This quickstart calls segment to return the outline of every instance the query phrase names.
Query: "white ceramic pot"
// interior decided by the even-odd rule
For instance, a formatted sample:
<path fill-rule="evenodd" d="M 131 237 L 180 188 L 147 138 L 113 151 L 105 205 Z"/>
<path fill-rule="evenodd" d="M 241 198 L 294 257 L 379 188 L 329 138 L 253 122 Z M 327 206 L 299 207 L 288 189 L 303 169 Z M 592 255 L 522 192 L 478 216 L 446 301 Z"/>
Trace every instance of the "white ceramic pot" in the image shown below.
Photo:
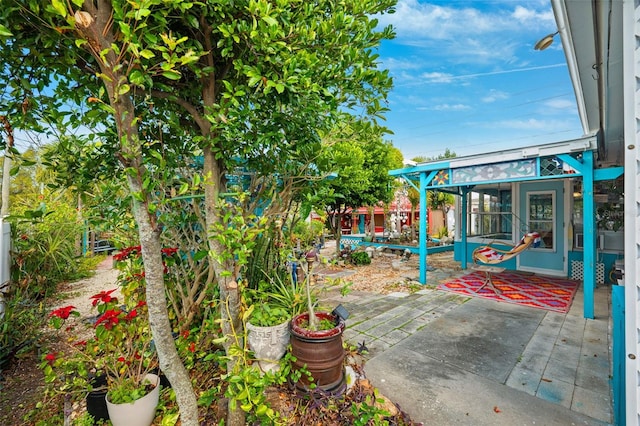
<path fill-rule="evenodd" d="M 290 337 L 289 328 L 289 321 L 275 326 L 262 327 L 247 323 L 248 337 L 248 343 L 250 348 L 254 353 L 262 371 L 276 370 L 279 366 L 279 361 L 286 352 Z"/>
<path fill-rule="evenodd" d="M 131 403 L 115 404 L 110 402 L 107 395 L 106 400 L 108 413 L 113 426 L 150 426 L 155 418 L 155 412 L 159 401 L 160 381 L 159 377 L 154 374 L 148 374 L 144 377 L 156 385 L 153 390 L 143 397 Z"/>

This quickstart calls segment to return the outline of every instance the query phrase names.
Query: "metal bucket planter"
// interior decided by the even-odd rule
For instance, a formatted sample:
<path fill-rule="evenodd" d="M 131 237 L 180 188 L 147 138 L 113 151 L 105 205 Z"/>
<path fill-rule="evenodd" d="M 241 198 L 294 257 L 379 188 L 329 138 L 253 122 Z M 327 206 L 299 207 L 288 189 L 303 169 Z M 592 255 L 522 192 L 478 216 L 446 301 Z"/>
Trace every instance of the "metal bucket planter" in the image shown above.
<path fill-rule="evenodd" d="M 286 352 L 290 337 L 289 328 L 289 320 L 279 325 L 263 327 L 247 323 L 248 336 L 247 336 L 249 347 L 253 351 L 262 371 L 276 370 L 279 366 L 279 361 Z"/>
<path fill-rule="evenodd" d="M 107 395 L 106 399 L 109 416 L 113 426 L 150 426 L 153 422 L 159 399 L 160 384 L 160 380 L 158 376 L 154 374 L 148 374 L 144 377 L 156 385 L 153 390 L 143 397 L 130 403 L 116 404 L 110 402 Z"/>
<path fill-rule="evenodd" d="M 309 314 L 305 313 L 297 316 L 292 319 L 290 327 L 291 337 L 291 353 L 295 357 L 294 368 L 301 369 L 305 367 L 313 379 L 311 382 L 307 375 L 303 374 L 295 386 L 301 391 L 310 391 L 312 382 L 319 389 L 340 395 L 346 387 L 344 361 L 345 354 L 342 341 L 342 335 L 345 328 L 344 320 L 332 314 L 320 312 L 315 314 L 320 320 L 327 319 L 337 325 L 333 328 L 326 330 L 313 331 L 303 327 L 302 324 L 308 323 Z"/>

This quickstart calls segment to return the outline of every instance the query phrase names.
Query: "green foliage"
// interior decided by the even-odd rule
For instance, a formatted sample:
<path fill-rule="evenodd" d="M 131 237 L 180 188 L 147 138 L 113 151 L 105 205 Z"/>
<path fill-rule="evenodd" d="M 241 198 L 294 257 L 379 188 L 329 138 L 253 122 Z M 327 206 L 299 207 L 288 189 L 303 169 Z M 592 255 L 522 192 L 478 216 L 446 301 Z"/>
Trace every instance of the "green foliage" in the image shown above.
<path fill-rule="evenodd" d="M 274 307 L 266 302 L 259 301 L 250 306 L 250 311 L 249 322 L 255 326 L 266 327 L 278 325 L 288 321 L 291 317 L 291 313 L 286 309 L 279 307 Z"/>
<path fill-rule="evenodd" d="M 363 401 L 359 403 L 355 403 L 351 406 L 351 410 L 353 417 L 353 426 L 370 426 L 389 425 L 389 421 L 385 419 L 390 416 L 389 412 L 377 406 L 375 402 L 383 402 L 382 400 L 378 400 L 378 392 L 376 389 L 373 396 L 367 395 Z"/>
<path fill-rule="evenodd" d="M 309 222 L 303 220 L 300 221 L 294 226 L 293 231 L 294 238 L 299 239 L 301 247 L 310 247 L 315 245 L 323 234 L 325 226 L 323 221 L 313 220 Z"/>
<path fill-rule="evenodd" d="M 77 244 L 83 231 L 83 224 L 78 221 L 75 209 L 61 199 L 56 199 L 52 194 L 48 197 L 44 197 L 37 208 L 32 210 L 27 208 L 23 205 L 17 205 L 12 215 L 9 219 L 12 224 L 12 238 L 14 242 L 12 253 L 12 260 L 14 265 L 12 269 L 12 281 L 22 288 L 28 288 L 30 293 L 37 297 L 45 297 L 52 294 L 59 282 L 77 279 L 88 276 L 91 272 L 83 264 L 79 255 L 79 248 Z"/>
<path fill-rule="evenodd" d="M 360 252 L 355 252 L 351 253 L 350 259 L 351 263 L 358 266 L 361 265 L 367 265 L 371 264 L 371 259 L 367 253 L 362 251 L 358 251 Z"/>
<path fill-rule="evenodd" d="M 303 280 L 293 281 L 290 271 L 285 271 L 285 275 L 280 273 L 271 275 L 270 280 L 261 284 L 260 291 L 267 296 L 269 303 L 273 306 L 281 308 L 289 312 L 291 317 L 299 314 L 304 311 L 306 304 L 305 284 Z"/>
<path fill-rule="evenodd" d="M 33 350 L 37 345 L 46 317 L 43 305 L 30 297 L 28 291 L 21 289 L 17 289 L 5 295 L 4 294 L 5 308 L 4 315 L 0 316 L 0 371 L 4 370 L 13 359 Z M 3 296 L 0 292 L 0 301 Z"/>

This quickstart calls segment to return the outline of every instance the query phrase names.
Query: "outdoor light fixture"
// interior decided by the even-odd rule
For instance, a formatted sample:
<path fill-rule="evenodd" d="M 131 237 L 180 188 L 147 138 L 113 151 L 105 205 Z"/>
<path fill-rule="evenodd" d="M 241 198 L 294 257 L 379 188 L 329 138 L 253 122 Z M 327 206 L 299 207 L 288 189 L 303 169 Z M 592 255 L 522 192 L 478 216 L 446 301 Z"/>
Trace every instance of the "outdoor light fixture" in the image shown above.
<path fill-rule="evenodd" d="M 553 42 L 554 37 L 559 33 L 559 31 L 555 31 L 557 32 L 547 35 L 541 39 L 534 45 L 534 49 L 542 51 L 549 47 Z"/>

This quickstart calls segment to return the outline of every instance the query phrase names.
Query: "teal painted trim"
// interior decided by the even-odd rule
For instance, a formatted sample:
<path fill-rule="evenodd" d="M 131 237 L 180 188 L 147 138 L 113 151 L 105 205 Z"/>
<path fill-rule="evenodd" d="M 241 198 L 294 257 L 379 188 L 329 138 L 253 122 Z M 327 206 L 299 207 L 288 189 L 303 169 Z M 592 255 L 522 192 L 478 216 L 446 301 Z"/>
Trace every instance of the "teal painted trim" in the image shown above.
<path fill-rule="evenodd" d="M 598 169 L 594 171 L 594 181 L 609 180 L 613 180 L 621 176 L 624 172 L 624 167 L 609 167 L 611 168 Z"/>
<path fill-rule="evenodd" d="M 432 182 L 432 181 L 438 173 L 441 170 L 432 170 L 434 171 L 430 171 L 428 176 L 426 178 L 425 182 L 428 183 Z M 426 189 L 426 184 L 425 187 Z"/>
<path fill-rule="evenodd" d="M 427 231 L 427 208 L 426 177 L 426 173 L 424 172 L 420 174 L 420 204 L 419 206 L 420 210 L 419 217 L 420 217 L 419 226 L 419 282 L 424 285 L 426 284 L 427 280 L 427 238 L 428 240 Z"/>
<path fill-rule="evenodd" d="M 461 237 L 462 249 L 465 254 L 468 246 L 467 231 L 467 222 L 468 214 L 467 216 L 468 203 L 467 196 L 470 188 L 463 188 L 462 192 L 461 215 Z M 466 255 L 461 258 L 461 266 L 462 270 L 467 269 L 467 257 Z"/>
<path fill-rule="evenodd" d="M 399 176 L 401 177 L 412 187 L 417 191 L 419 192 L 419 189 L 408 176 L 404 175 Z"/>
<path fill-rule="evenodd" d="M 612 375 L 611 384 L 613 404 L 613 410 L 614 424 L 620 426 L 626 426 L 626 397 L 625 393 L 626 381 L 625 355 L 626 351 L 625 340 L 625 297 L 624 286 L 616 285 L 612 285 L 612 292 Z"/>
<path fill-rule="evenodd" d="M 595 263 L 596 243 L 596 238 L 597 230 L 595 220 L 594 185 L 593 160 L 593 151 L 585 151 L 583 154 L 584 167 L 583 176 L 583 220 L 584 242 L 583 250 L 584 268 L 583 286 L 584 296 L 584 302 L 583 306 L 584 318 L 589 319 L 594 319 L 594 298 L 596 267 Z"/>
<path fill-rule="evenodd" d="M 85 228 L 82 237 L 82 255 L 85 256 L 86 256 L 88 247 L 88 226 L 85 220 Z"/>
<path fill-rule="evenodd" d="M 438 246 L 428 247 L 427 249 L 427 253 L 430 254 L 445 252 L 454 250 L 454 245 L 441 245 L 443 246 Z"/>
<path fill-rule="evenodd" d="M 450 168 L 450 161 L 442 161 L 444 162 L 432 163 L 421 165 L 414 166 L 407 168 L 397 169 L 388 171 L 391 176 L 399 176 L 404 174 L 408 174 L 421 173 L 427 171 L 439 170 L 447 168 Z"/>
<path fill-rule="evenodd" d="M 437 186 L 433 185 L 426 186 L 426 189 L 432 190 L 430 189 L 444 190 L 445 188 L 458 187 L 462 187 L 470 185 L 475 185 L 492 184 L 501 183 L 524 182 L 532 181 L 549 180 L 560 179 L 573 178 L 580 175 L 574 173 L 572 174 L 553 175 L 547 176 L 538 176 L 515 178 L 502 179 L 468 182 L 454 183 L 456 184 L 441 185 Z"/>
<path fill-rule="evenodd" d="M 562 161 L 567 164 L 571 167 L 576 170 L 577 174 L 582 175 L 584 171 L 584 164 L 579 160 L 575 158 L 568 154 L 558 154 L 557 157 Z"/>
<path fill-rule="evenodd" d="M 368 242 L 362 241 L 357 245 L 368 247 L 382 247 L 387 248 L 391 250 L 402 250 L 400 251 L 409 250 L 413 254 L 419 254 L 419 247 L 415 246 L 408 246 L 400 244 L 392 244 L 382 243 Z M 435 246 L 427 248 L 427 253 L 430 254 L 449 251 L 453 251 L 453 245 L 446 245 L 442 246 Z"/>

